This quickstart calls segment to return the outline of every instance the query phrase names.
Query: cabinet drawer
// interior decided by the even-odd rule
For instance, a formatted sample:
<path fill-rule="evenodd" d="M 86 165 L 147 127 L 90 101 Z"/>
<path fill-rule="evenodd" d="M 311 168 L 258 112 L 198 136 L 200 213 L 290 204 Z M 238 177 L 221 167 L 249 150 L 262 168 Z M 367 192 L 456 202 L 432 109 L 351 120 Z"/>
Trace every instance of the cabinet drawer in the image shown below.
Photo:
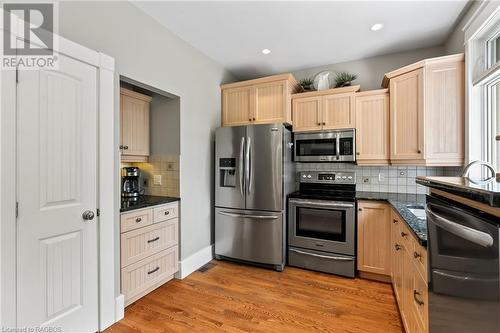
<path fill-rule="evenodd" d="M 172 204 L 165 205 L 154 207 L 153 210 L 153 222 L 156 223 L 179 217 L 178 216 L 178 206 L 177 202 Z"/>
<path fill-rule="evenodd" d="M 428 323 L 428 288 L 427 284 L 424 279 L 415 268 L 412 275 L 411 291 L 412 305 L 413 312 L 417 321 L 419 321 L 421 327 L 427 327 Z"/>
<path fill-rule="evenodd" d="M 412 256 L 414 263 L 414 265 L 418 271 L 424 279 L 425 282 L 427 282 L 427 250 L 419 244 L 417 240 L 413 239 L 413 248 L 411 256 Z"/>
<path fill-rule="evenodd" d="M 121 214 L 120 221 L 121 219 L 121 231 L 122 233 L 149 225 L 153 224 L 153 215 L 151 209 L 144 209 L 142 210 L 138 210 Z"/>
<path fill-rule="evenodd" d="M 148 292 L 170 278 L 177 270 L 178 262 L 178 252 L 177 245 L 166 250 L 160 252 L 152 256 L 126 267 L 121 270 L 122 288 L 122 293 L 124 294 L 126 304 L 127 304 Z"/>
<path fill-rule="evenodd" d="M 127 232 L 121 235 L 121 267 L 125 267 L 172 246 L 177 244 L 178 238 L 178 224 L 177 219 L 151 225 L 146 227 Z"/>

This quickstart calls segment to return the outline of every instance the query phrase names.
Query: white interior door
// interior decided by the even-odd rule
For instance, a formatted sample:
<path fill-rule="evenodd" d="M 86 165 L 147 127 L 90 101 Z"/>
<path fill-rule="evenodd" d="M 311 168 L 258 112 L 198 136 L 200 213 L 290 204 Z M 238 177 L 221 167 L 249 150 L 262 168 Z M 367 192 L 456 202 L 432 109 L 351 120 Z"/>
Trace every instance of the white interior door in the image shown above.
<path fill-rule="evenodd" d="M 17 327 L 47 326 L 61 327 L 64 332 L 96 332 L 98 328 L 98 263 L 97 218 L 85 221 L 81 215 L 86 211 L 96 212 L 97 202 L 97 68 L 59 53 L 59 69 L 55 71 L 41 70 L 20 71 L 17 89 L 17 193 L 19 208 L 17 227 Z"/>

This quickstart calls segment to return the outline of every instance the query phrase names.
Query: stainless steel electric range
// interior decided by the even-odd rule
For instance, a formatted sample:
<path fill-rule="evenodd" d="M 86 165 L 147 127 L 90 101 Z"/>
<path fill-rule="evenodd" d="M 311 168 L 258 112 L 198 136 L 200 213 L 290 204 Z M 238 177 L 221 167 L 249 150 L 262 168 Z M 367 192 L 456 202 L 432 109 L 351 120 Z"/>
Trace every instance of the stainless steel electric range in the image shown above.
<path fill-rule="evenodd" d="M 355 237 L 356 230 L 355 225 L 356 220 L 355 209 L 355 172 L 330 172 L 313 171 L 300 173 L 300 190 L 289 195 L 288 212 L 288 265 L 350 277 L 355 277 L 356 254 Z"/>

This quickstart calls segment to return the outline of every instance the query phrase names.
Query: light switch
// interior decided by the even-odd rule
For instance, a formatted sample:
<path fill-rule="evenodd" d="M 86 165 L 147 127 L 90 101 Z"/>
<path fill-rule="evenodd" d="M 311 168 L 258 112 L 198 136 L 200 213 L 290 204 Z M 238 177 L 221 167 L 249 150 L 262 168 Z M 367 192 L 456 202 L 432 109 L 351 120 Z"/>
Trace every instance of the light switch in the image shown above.
<path fill-rule="evenodd" d="M 153 184 L 156 185 L 162 185 L 162 176 L 160 175 L 154 175 L 153 178 Z"/>

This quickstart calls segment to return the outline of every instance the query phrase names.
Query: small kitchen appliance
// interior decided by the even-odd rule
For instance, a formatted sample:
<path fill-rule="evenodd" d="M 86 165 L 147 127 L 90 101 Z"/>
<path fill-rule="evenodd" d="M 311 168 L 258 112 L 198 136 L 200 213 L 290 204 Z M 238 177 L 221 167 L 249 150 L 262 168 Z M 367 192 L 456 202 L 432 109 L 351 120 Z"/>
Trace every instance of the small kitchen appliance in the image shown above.
<path fill-rule="evenodd" d="M 140 181 L 140 169 L 137 167 L 122 167 L 122 197 L 127 198 L 135 198 L 139 197 L 142 193 L 141 194 Z"/>
<path fill-rule="evenodd" d="M 299 191 L 289 195 L 288 212 L 288 265 L 319 271 L 350 277 L 355 277 L 356 251 L 355 240 L 356 236 L 355 219 L 355 172 L 327 171 L 310 171 L 299 173 L 300 185 Z"/>

